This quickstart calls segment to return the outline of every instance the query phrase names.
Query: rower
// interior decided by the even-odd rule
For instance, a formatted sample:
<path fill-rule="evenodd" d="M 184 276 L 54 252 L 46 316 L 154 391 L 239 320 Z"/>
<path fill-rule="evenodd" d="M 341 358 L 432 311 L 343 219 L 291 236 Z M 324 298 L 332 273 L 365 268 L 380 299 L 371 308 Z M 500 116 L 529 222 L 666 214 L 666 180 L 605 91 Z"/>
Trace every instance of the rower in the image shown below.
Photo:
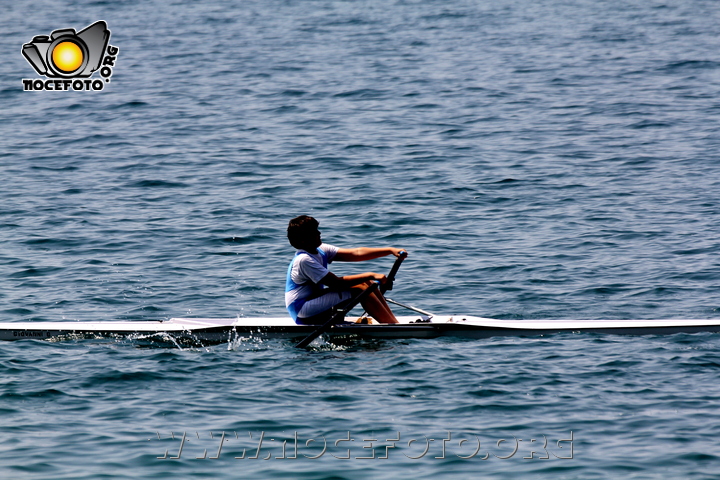
<path fill-rule="evenodd" d="M 400 256 L 404 249 L 388 247 L 382 248 L 342 248 L 322 243 L 319 222 L 311 216 L 303 215 L 290 220 L 287 232 L 289 243 L 298 250 L 288 268 L 285 295 L 286 306 L 293 320 L 298 324 L 313 325 L 322 324 L 329 319 L 335 306 L 342 307 L 363 291 L 371 286 L 373 281 L 386 282 L 387 277 L 382 274 L 371 272 L 339 277 L 328 270 L 328 264 L 334 261 L 345 261 L 352 262 L 369 260 L 389 255 Z M 375 290 L 361 302 L 367 313 L 381 323 L 399 323 L 379 290 Z"/>

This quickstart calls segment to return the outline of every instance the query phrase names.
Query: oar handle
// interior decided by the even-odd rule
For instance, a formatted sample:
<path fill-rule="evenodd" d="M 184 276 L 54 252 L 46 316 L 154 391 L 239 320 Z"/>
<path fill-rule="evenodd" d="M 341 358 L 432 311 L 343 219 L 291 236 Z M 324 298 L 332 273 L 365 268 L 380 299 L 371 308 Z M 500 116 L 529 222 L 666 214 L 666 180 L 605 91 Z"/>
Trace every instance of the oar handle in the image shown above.
<path fill-rule="evenodd" d="M 403 250 L 399 254 L 394 263 L 388 275 L 385 283 L 380 288 L 381 293 L 392 290 L 394 281 L 396 274 L 399 269 L 401 264 L 408 254 L 407 252 Z"/>

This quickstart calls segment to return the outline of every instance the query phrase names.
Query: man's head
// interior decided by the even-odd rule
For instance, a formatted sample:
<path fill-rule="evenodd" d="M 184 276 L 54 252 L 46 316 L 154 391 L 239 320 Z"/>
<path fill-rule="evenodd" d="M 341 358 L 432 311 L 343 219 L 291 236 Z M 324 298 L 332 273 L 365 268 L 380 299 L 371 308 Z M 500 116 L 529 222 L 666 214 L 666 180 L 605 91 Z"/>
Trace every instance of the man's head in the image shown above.
<path fill-rule="evenodd" d="M 318 230 L 319 222 L 312 217 L 306 215 L 302 215 L 290 220 L 287 230 L 288 239 L 291 245 L 297 249 L 303 249 L 312 251 L 321 245 L 320 233 Z"/>

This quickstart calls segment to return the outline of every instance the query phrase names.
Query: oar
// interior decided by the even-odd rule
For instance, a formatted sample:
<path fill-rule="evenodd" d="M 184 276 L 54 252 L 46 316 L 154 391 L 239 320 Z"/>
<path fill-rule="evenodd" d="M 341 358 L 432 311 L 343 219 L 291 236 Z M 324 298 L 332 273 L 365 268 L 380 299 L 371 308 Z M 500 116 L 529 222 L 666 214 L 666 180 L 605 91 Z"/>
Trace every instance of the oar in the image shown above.
<path fill-rule="evenodd" d="M 305 348 L 313 341 L 328 329 L 340 321 L 359 303 L 378 288 L 379 282 L 375 281 L 371 286 L 364 290 L 353 299 L 344 307 L 339 309 L 333 314 L 329 320 L 314 331 L 295 346 L 297 348 Z M 398 270 L 400 265 L 407 255 L 407 252 L 401 251 L 392 268 L 387 277 L 385 284 L 380 287 L 382 293 L 392 289 L 392 283 Z"/>
<path fill-rule="evenodd" d="M 403 250 L 399 252 L 399 255 L 389 273 L 386 278 L 386 282 L 380 288 L 381 294 L 385 295 L 385 292 L 393 289 L 393 283 L 397 272 L 402 262 L 407 256 L 407 252 Z M 360 316 L 361 318 L 365 316 L 367 312 L 363 311 L 363 312 Z"/>
<path fill-rule="evenodd" d="M 333 313 L 330 319 L 306 337 L 294 347 L 298 348 L 306 348 L 310 343 L 335 324 L 340 322 L 352 309 L 366 297 L 376 290 L 379 285 L 379 281 L 374 281 L 372 285 L 363 291 L 350 301 L 351 302 L 344 307 L 339 309 Z"/>
<path fill-rule="evenodd" d="M 399 252 L 399 254 L 391 269 L 390 273 L 387 275 L 387 279 L 384 285 L 380 286 L 380 290 L 383 295 L 387 291 L 392 290 L 393 286 L 393 282 L 402 262 L 408 256 L 407 252 L 403 250 Z"/>
<path fill-rule="evenodd" d="M 402 307 L 432 318 L 434 314 L 409 305 L 403 304 L 399 302 L 397 302 L 389 298 L 385 298 L 386 301 Z"/>

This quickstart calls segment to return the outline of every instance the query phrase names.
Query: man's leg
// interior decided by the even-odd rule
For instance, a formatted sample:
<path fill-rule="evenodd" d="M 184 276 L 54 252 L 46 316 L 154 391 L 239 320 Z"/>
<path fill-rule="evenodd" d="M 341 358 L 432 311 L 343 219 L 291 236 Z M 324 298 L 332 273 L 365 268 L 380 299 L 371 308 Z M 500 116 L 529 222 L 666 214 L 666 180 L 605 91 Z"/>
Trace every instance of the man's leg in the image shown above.
<path fill-rule="evenodd" d="M 380 292 L 376 290 L 362 302 L 362 305 L 368 313 L 368 314 L 381 323 L 389 323 L 387 324 L 399 323 L 389 306 Z M 372 284 L 368 283 L 363 283 L 352 288 L 354 289 L 365 290 Z"/>

